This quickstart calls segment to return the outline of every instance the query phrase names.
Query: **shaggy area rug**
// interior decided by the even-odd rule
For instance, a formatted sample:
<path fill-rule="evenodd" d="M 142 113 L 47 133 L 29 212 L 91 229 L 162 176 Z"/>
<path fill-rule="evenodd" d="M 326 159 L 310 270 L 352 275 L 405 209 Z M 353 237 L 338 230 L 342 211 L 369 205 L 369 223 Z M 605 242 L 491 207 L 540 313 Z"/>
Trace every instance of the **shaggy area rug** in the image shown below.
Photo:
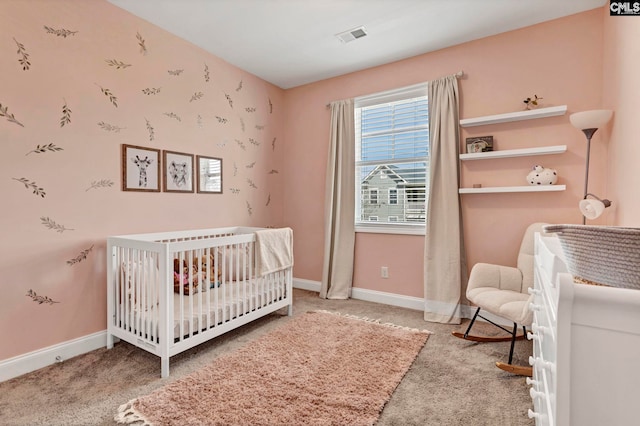
<path fill-rule="evenodd" d="M 427 340 L 429 332 L 406 328 L 365 319 L 321 311 L 307 313 L 294 318 L 275 330 L 231 353 L 220 357 L 207 367 L 163 387 L 146 396 L 139 397 L 121 406 L 115 418 L 117 422 L 150 425 L 279 425 L 287 424 L 324 425 L 371 425 L 376 422 L 384 406 Z"/>

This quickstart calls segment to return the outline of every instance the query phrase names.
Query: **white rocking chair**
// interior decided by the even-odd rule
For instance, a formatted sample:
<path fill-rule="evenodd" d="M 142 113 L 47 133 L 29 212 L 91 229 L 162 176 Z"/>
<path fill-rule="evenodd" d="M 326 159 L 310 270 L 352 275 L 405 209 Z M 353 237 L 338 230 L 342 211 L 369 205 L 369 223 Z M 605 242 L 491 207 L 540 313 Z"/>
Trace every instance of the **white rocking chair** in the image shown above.
<path fill-rule="evenodd" d="M 534 234 L 541 231 L 545 223 L 534 223 L 527 228 L 520 247 L 516 268 L 505 266 L 483 263 L 478 263 L 473 266 L 469 279 L 466 294 L 467 299 L 478 307 L 465 333 L 453 332 L 453 336 L 476 342 L 484 342 L 511 341 L 508 363 L 496 362 L 496 366 L 505 371 L 520 375 L 532 376 L 532 368 L 528 366 L 518 366 L 512 364 L 515 343 L 516 339 L 523 339 L 526 335 L 526 327 L 531 326 L 533 314 L 528 308 L 534 297 L 528 294 L 528 289 L 533 287 L 534 279 Z M 509 333 L 508 337 L 477 336 L 469 334 L 477 317 L 481 318 Z M 513 329 L 509 330 L 479 314 L 482 309 L 490 313 L 513 322 Z M 517 335 L 518 325 L 522 326 L 524 335 Z"/>

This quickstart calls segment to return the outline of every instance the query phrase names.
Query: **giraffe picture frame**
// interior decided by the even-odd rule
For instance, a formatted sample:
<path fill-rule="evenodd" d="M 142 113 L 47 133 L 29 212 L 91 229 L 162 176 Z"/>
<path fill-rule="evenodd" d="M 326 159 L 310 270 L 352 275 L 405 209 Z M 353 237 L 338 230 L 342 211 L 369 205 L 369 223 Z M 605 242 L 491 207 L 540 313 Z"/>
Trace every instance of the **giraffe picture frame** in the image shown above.
<path fill-rule="evenodd" d="M 122 191 L 129 191 L 154 192 L 160 192 L 161 188 L 161 157 L 159 149 L 138 146 L 125 144 L 122 144 Z"/>

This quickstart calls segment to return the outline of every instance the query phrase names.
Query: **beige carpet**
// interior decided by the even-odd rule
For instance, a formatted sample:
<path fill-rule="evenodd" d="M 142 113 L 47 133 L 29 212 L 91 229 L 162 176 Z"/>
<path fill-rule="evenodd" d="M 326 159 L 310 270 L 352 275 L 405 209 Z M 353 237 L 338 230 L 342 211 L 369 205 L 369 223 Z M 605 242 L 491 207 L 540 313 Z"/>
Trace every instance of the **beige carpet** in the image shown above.
<path fill-rule="evenodd" d="M 426 328 L 433 333 L 385 406 L 376 426 L 534 426 L 534 420 L 527 418 L 527 411 L 532 405 L 525 379 L 497 369 L 494 361 L 508 361 L 509 342 L 479 344 L 451 337 L 451 331 L 465 331 L 468 319 L 458 326 L 424 322 L 422 311 L 406 309 L 358 300 L 321 300 L 316 292 L 294 289 L 294 317 L 286 316 L 286 310 L 269 315 L 171 358 L 170 378 L 160 379 L 160 359 L 123 341 L 110 350 L 102 348 L 5 382 L 0 383 L 0 426 L 11 426 L 118 426 L 113 417 L 119 406 L 130 400 L 150 393 L 206 367 L 220 357 L 237 350 L 309 311 L 324 310 L 370 318 L 418 329 Z M 525 365 L 532 352 L 532 341 L 517 341 L 514 363 Z M 473 331 L 479 334 L 503 333 L 487 323 L 476 323 Z"/>
<path fill-rule="evenodd" d="M 124 423 L 139 421 L 152 425 L 371 425 L 376 422 L 384 406 L 428 339 L 428 332 L 328 312 L 316 311 L 298 317 L 232 353 L 220 357 L 208 366 L 184 378 L 121 406 L 115 420 Z"/>

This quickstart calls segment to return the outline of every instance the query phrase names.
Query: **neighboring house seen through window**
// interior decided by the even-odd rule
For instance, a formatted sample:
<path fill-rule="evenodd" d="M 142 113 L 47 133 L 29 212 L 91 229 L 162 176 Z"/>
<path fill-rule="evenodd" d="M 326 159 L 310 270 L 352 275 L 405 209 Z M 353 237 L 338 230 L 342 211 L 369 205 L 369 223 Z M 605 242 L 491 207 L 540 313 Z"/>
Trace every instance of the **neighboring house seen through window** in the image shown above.
<path fill-rule="evenodd" d="M 428 186 L 428 154 L 429 142 L 427 89 L 424 84 L 355 99 L 356 177 L 356 231 L 367 232 L 423 233 L 426 215 L 426 205 Z"/>

